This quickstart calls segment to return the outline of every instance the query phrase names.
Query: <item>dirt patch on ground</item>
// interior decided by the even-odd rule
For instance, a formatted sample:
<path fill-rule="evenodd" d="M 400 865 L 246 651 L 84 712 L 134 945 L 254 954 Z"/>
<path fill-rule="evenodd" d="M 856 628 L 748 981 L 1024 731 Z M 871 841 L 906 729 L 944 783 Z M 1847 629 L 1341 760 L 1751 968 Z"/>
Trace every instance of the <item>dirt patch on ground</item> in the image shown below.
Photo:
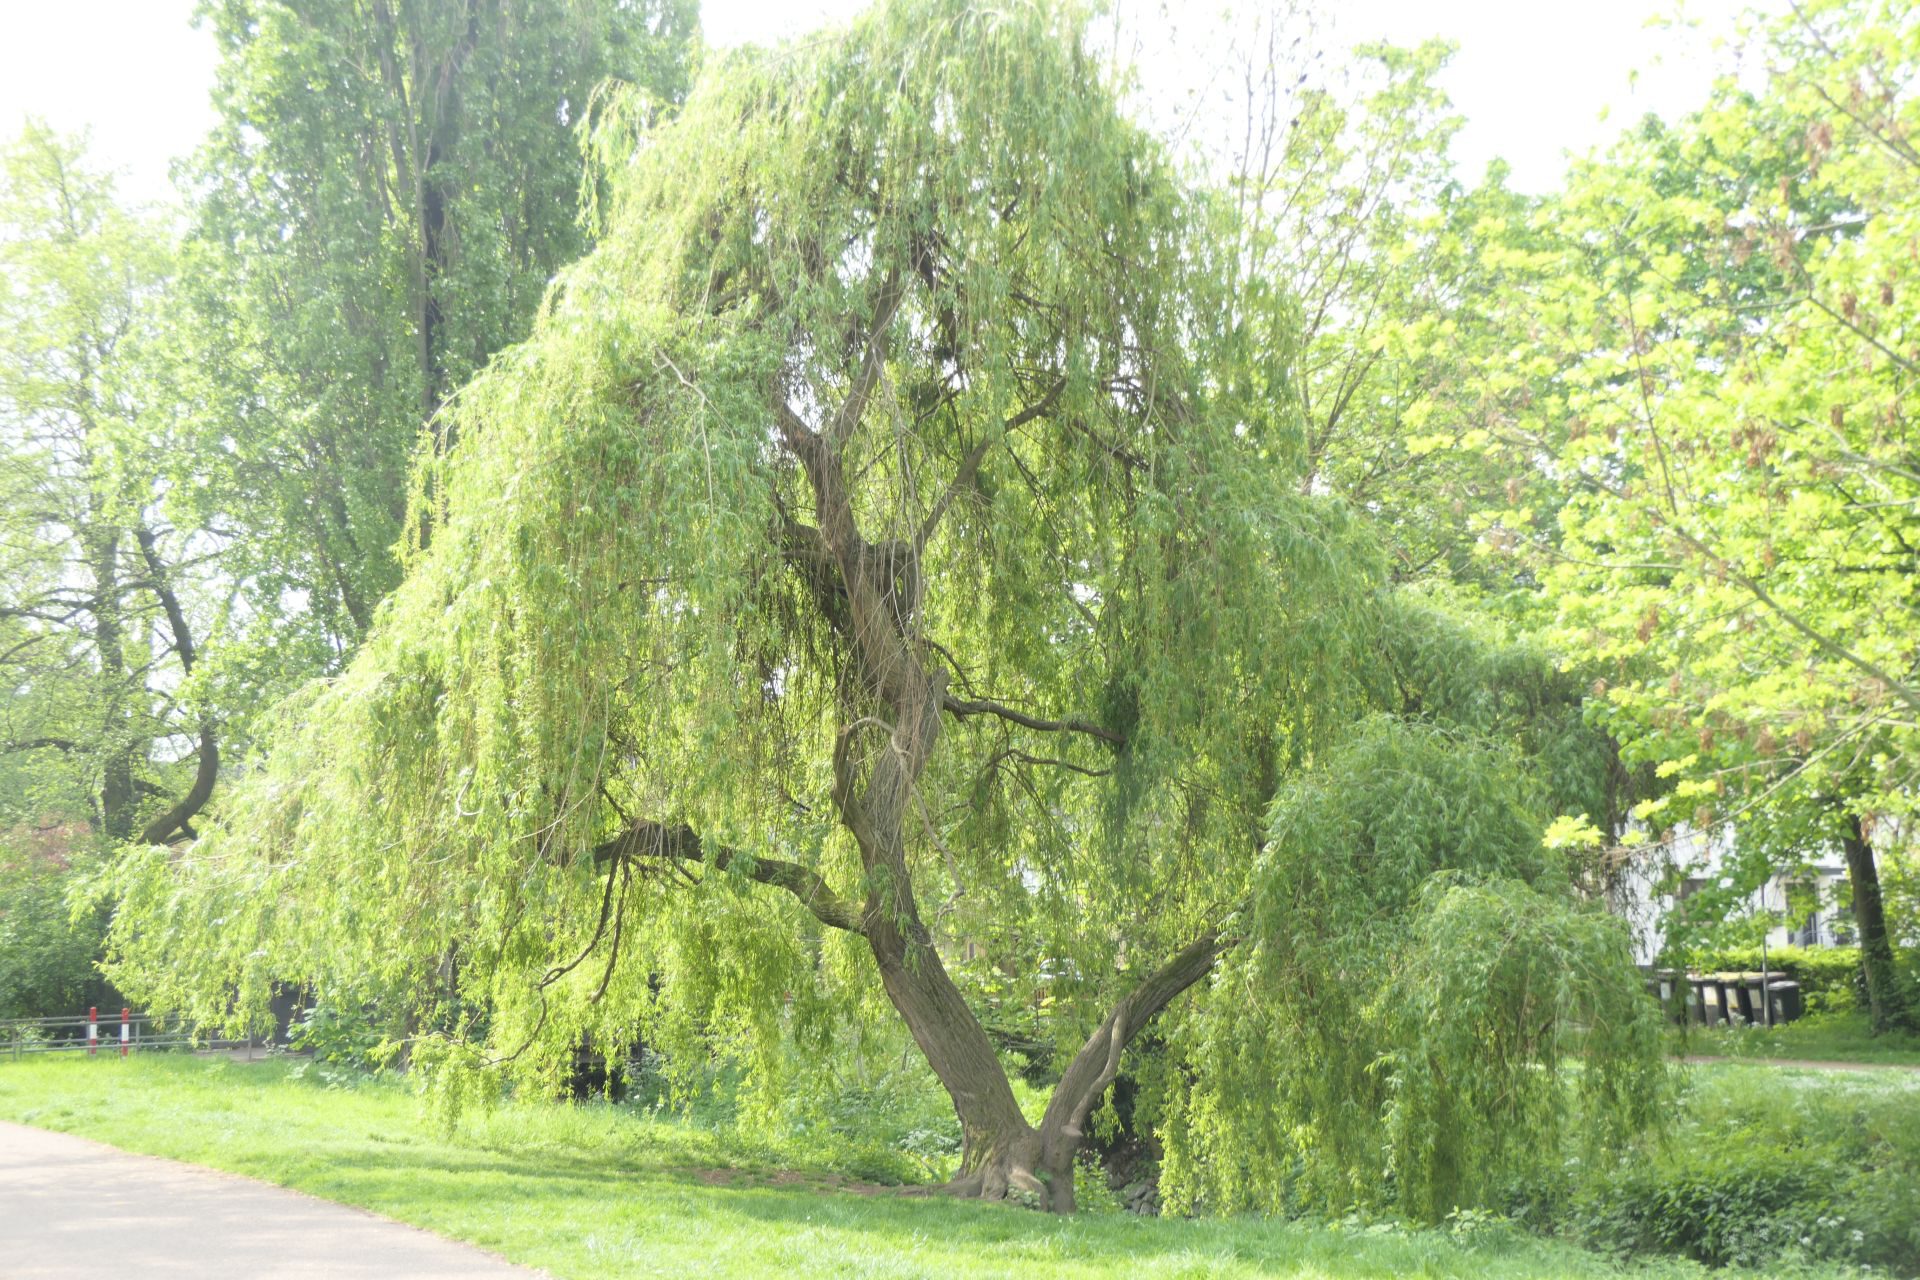
<path fill-rule="evenodd" d="M 834 1191 L 863 1196 L 926 1196 L 939 1192 L 939 1187 L 921 1185 L 893 1185 L 868 1182 L 829 1172 L 810 1172 L 787 1169 L 764 1171 L 717 1167 L 689 1167 L 674 1171 L 707 1186 L 734 1189 L 771 1188 L 792 1188 L 813 1191 Z"/>
<path fill-rule="evenodd" d="M 1724 1064 L 1757 1065 L 1794 1069 L 1833 1071 L 1857 1071 L 1888 1070 L 1914 1072 L 1920 1070 L 1920 1064 L 1831 1061 L 1742 1056 L 1688 1055 L 1681 1060 L 1689 1064 Z"/>

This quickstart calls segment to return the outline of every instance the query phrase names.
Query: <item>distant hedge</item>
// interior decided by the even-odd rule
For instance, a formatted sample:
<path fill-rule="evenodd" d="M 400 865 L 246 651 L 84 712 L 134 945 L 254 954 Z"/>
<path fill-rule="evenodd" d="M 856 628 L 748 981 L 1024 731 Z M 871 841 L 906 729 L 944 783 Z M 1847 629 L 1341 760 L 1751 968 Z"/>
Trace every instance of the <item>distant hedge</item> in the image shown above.
<path fill-rule="evenodd" d="M 1865 1005 L 1864 979 L 1858 946 L 1809 947 L 1785 946 L 1766 948 L 1766 968 L 1798 982 L 1810 1010 L 1837 1012 Z M 1762 970 L 1762 952 L 1758 946 L 1732 946 L 1698 952 L 1688 966 L 1695 972 L 1757 972 Z"/>

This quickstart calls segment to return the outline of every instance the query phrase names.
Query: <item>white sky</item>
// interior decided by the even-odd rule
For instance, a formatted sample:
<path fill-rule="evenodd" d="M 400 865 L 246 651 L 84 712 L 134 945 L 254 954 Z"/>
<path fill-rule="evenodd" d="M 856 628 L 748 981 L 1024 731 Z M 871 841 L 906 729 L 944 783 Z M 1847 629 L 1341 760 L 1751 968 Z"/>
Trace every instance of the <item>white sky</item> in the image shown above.
<path fill-rule="evenodd" d="M 1649 18 L 1674 12 L 1674 0 L 1334 0 L 1325 7 L 1336 14 L 1330 35 L 1340 46 L 1377 37 L 1408 44 L 1438 34 L 1462 47 L 1442 82 L 1468 121 L 1455 150 L 1465 176 L 1475 177 L 1495 155 L 1513 165 L 1513 186 L 1538 193 L 1553 184 L 1564 170 L 1566 153 L 1583 153 L 1647 110 L 1673 116 L 1701 102 L 1710 81 L 1710 36 L 1728 31 L 1739 0 L 1694 0 L 1686 14 L 1702 24 L 1700 32 L 1648 29 Z M 211 41 L 189 25 L 194 0 L 0 0 L 0 133 L 12 135 L 29 112 L 68 132 L 90 127 L 96 157 L 123 171 L 126 193 L 142 201 L 167 198 L 167 163 L 192 148 L 210 124 Z M 795 35 L 859 10 L 862 0 L 704 0 L 702 21 L 710 41 L 725 44 Z M 1153 11 L 1153 0 L 1122 0 L 1121 10 Z"/>

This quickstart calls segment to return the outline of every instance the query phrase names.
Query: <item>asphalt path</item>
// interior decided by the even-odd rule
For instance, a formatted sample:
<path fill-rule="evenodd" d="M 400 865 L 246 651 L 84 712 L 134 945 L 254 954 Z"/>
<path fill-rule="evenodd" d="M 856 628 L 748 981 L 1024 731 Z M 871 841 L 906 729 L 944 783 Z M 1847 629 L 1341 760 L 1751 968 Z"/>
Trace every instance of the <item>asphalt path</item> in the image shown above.
<path fill-rule="evenodd" d="M 514 1266 L 493 1255 L 378 1216 L 265 1183 L 158 1158 L 130 1154 L 84 1139 L 0 1122 L 0 1274 L 11 1280 L 96 1280 L 103 1277 L 203 1277 L 227 1274 L 310 1280 L 531 1280 L 545 1274 Z"/>

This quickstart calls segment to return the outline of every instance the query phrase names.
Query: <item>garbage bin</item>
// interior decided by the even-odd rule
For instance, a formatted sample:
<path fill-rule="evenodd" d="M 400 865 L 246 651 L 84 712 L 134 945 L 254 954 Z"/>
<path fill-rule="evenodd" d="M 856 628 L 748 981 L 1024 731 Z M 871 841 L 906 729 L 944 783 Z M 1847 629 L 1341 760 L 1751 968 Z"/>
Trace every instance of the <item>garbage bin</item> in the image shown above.
<path fill-rule="evenodd" d="M 1680 974 L 1673 969 L 1655 970 L 1648 982 L 1649 988 L 1656 997 L 1669 1021 L 1682 1024 L 1688 1019 L 1691 991 Z"/>
<path fill-rule="evenodd" d="M 1800 987 L 1796 981 L 1782 979 L 1773 981 L 1768 986 L 1768 998 L 1772 1022 L 1776 1025 L 1796 1020 L 1804 1014 L 1804 1002 Z"/>
<path fill-rule="evenodd" d="M 1737 1015 L 1739 1025 L 1763 1025 L 1766 1020 L 1764 978 L 1761 973 L 1745 972 L 1733 975 L 1730 1006 L 1733 1013 Z"/>
<path fill-rule="evenodd" d="M 1699 980 L 1699 988 L 1701 993 L 1705 1026 L 1712 1027 L 1725 1025 L 1729 1022 L 1725 986 L 1718 975 L 1709 975 Z"/>

